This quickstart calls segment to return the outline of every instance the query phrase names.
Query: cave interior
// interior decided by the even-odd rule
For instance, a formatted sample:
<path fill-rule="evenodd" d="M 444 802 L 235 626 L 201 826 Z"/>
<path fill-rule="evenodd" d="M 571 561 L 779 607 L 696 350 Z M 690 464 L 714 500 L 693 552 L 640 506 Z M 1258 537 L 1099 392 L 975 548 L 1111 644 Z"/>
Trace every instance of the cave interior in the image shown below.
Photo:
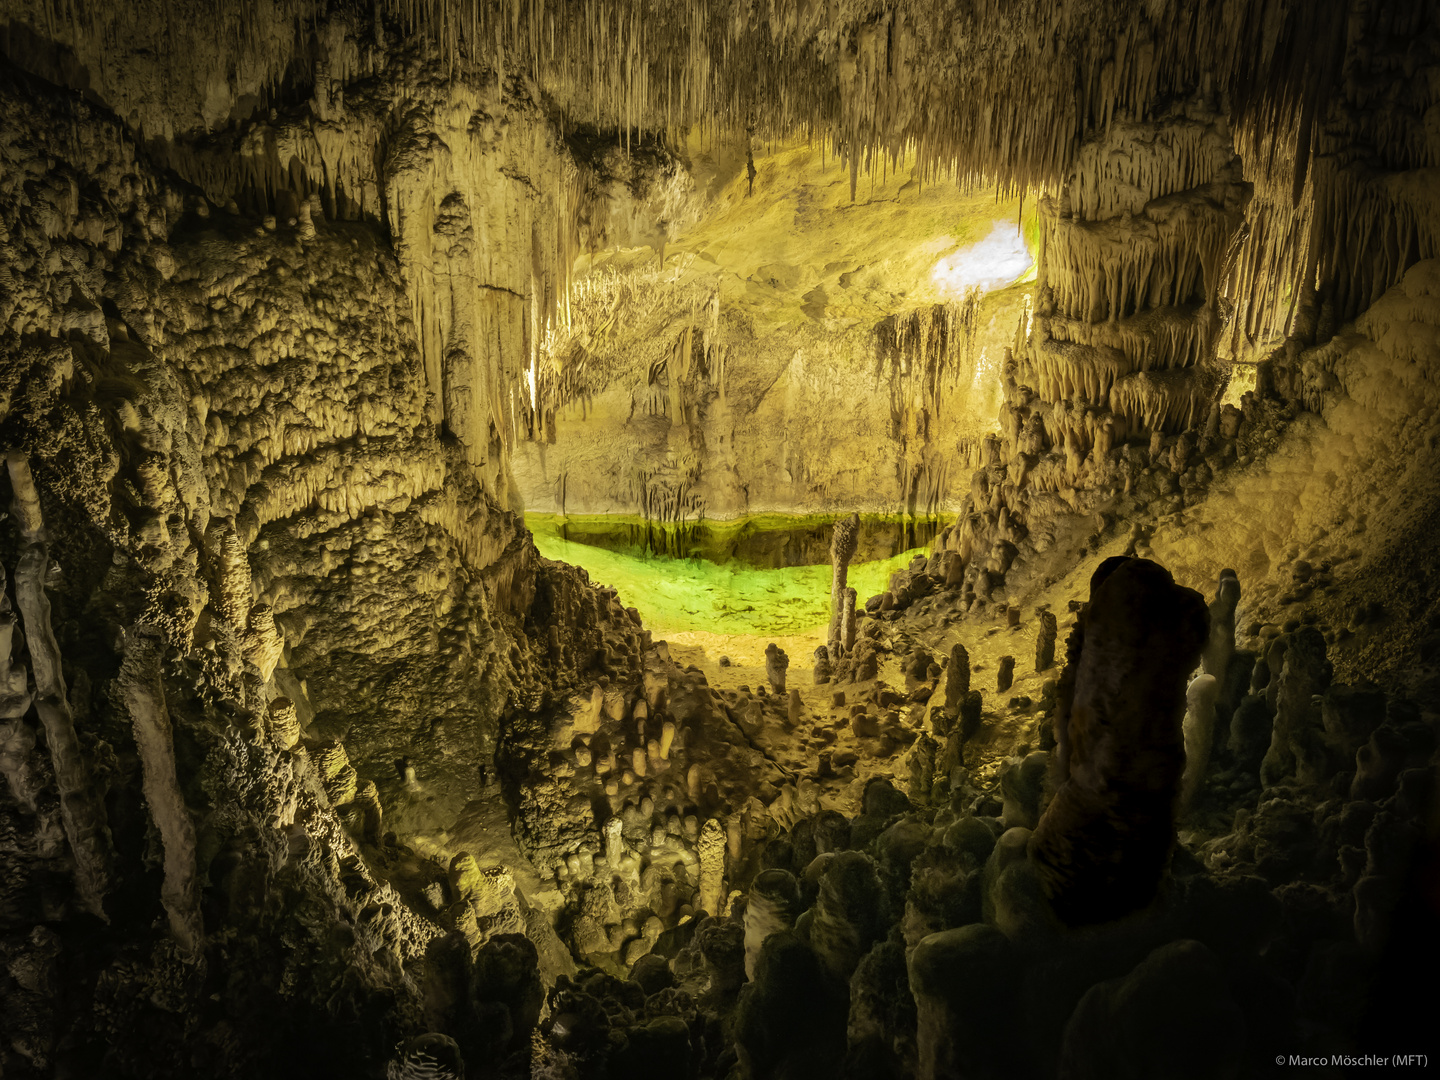
<path fill-rule="evenodd" d="M 1440 933 L 1440 0 L 0 0 L 0 1061 L 5 1080 L 335 1077 L 399 1080 L 1196 1080 L 1425 1070 L 1436 1046 Z"/>

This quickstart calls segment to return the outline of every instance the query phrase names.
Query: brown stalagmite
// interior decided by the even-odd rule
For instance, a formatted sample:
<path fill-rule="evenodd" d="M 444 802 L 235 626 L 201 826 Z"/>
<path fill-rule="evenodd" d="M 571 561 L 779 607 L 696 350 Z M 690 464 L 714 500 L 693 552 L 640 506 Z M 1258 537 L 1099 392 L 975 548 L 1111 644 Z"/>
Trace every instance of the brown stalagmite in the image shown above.
<path fill-rule="evenodd" d="M 1280 671 L 1271 678 L 1276 690 L 1271 744 L 1261 764 L 1260 775 L 1263 788 L 1269 788 L 1285 783 L 1298 774 L 1303 783 L 1317 783 L 1322 779 L 1325 754 L 1322 743 L 1321 712 L 1314 702 L 1328 688 L 1333 673 L 1324 638 L 1318 629 L 1307 624 L 1289 635 Z"/>
<path fill-rule="evenodd" d="M 1208 633 L 1208 611 L 1201 595 L 1178 585 L 1163 567 L 1145 560 L 1112 556 L 1092 576 L 1090 600 L 1081 617 L 1082 634 L 1078 657 L 1073 658 L 1073 693 L 1068 710 L 1057 715 L 1061 768 L 1059 785 L 1029 844 L 1056 914 L 1070 924 L 1103 922 L 1146 906 L 1153 900 L 1174 840 L 1174 819 L 1185 757 L 1182 730 L 1186 678 L 1195 668 Z"/>
<path fill-rule="evenodd" d="M 1037 634 L 1035 671 L 1040 672 L 1048 670 L 1054 662 L 1056 640 L 1058 631 L 1056 617 L 1051 611 L 1040 612 L 1040 625 Z"/>
<path fill-rule="evenodd" d="M 701 794 L 703 779 L 701 764 L 693 763 L 687 771 L 687 793 L 692 800 L 698 799 Z"/>
<path fill-rule="evenodd" d="M 757 958 L 766 938 L 789 929 L 793 926 L 801 904 L 799 888 L 794 875 L 784 869 L 768 869 L 757 875 L 750 885 L 744 919 L 745 970 L 747 978 L 754 978 Z"/>
<path fill-rule="evenodd" d="M 196 952 L 203 935 L 198 904 L 195 830 L 178 781 L 172 729 L 159 668 L 164 645 L 158 630 L 138 625 L 127 632 L 118 684 L 130 715 L 142 769 L 142 788 L 151 817 L 161 838 L 164 850 L 164 874 L 160 897 L 168 915 L 172 935 L 186 952 Z"/>
<path fill-rule="evenodd" d="M 789 664 L 789 656 L 772 641 L 765 649 L 765 663 L 767 679 L 773 692 L 782 695 L 786 693 L 786 677 Z"/>
<path fill-rule="evenodd" d="M 830 551 L 832 566 L 831 616 L 827 642 L 829 653 L 832 659 L 843 655 L 842 644 L 846 606 L 845 594 L 849 564 L 858 549 L 859 515 L 853 512 L 849 517 L 836 522 L 833 530 Z"/>
<path fill-rule="evenodd" d="M 358 787 L 359 779 L 342 744 L 333 742 L 316 749 L 313 759 L 314 764 L 321 777 L 322 786 L 331 805 L 335 807 L 347 805 L 354 800 Z"/>

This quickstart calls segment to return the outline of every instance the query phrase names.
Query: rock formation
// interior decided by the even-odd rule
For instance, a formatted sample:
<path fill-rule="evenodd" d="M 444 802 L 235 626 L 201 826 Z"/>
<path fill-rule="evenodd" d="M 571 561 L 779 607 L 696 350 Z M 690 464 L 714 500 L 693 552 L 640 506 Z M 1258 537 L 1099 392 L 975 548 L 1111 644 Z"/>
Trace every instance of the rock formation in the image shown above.
<path fill-rule="evenodd" d="M 1429 1020 L 1407 977 L 1435 966 L 1422 885 L 1434 876 L 1440 362 L 1437 29 L 1433 4 L 1182 0 L 695 4 L 225 1 L 99 4 L 11 0 L 0 26 L 0 488 L 0 1073 L 8 1078 L 205 1076 L 790 1077 L 1260 1075 L 1279 1055 L 1396 1054 Z M 814 650 L 814 687 L 787 684 L 781 646 Z M 605 529 L 658 558 L 582 548 Z M 1034 612 L 1036 668 L 1011 657 Z M 1051 673 L 1056 636 L 1073 614 L 1063 670 Z"/>
<path fill-rule="evenodd" d="M 1013 682 L 1015 662 L 1015 657 L 1006 654 L 1000 658 L 997 668 L 996 689 L 998 693 L 1004 693 L 1010 689 Z"/>
<path fill-rule="evenodd" d="M 793 925 L 800 906 L 800 894 L 794 875 L 784 869 L 770 869 L 757 875 L 750 888 L 745 915 L 745 968 L 747 978 L 754 979 L 758 959 L 765 940 L 774 934 L 789 930 Z"/>
<path fill-rule="evenodd" d="M 1039 614 L 1040 625 L 1037 631 L 1035 669 L 1038 672 L 1046 671 L 1053 665 L 1055 656 L 1055 645 L 1058 631 L 1056 619 L 1053 613 L 1046 611 Z"/>
<path fill-rule="evenodd" d="M 847 596 L 847 577 L 849 564 L 858 547 L 859 518 L 857 513 L 835 523 L 830 550 L 832 573 L 830 626 L 827 637 L 827 650 L 832 657 L 843 655 L 843 640 L 848 637 L 853 642 L 853 630 L 849 630 L 847 624 L 853 617 L 853 591 Z"/>
<path fill-rule="evenodd" d="M 813 676 L 815 685 L 823 685 L 829 683 L 833 673 L 833 668 L 831 663 L 827 646 L 817 646 L 814 655 Z"/>
<path fill-rule="evenodd" d="M 1182 727 L 1185 762 L 1182 779 L 1179 812 L 1182 817 L 1193 805 L 1202 785 L 1210 760 L 1214 736 L 1216 703 L 1219 693 L 1219 682 L 1214 674 L 1204 673 L 1192 680 L 1186 691 L 1186 709 Z"/>
<path fill-rule="evenodd" d="M 1202 668 L 1205 674 L 1212 675 L 1221 686 L 1225 685 L 1230 662 L 1235 653 L 1235 615 L 1241 592 L 1238 577 L 1232 569 L 1221 570 L 1215 598 L 1209 605 L 1210 621 L 1210 636 L 1202 657 Z"/>
<path fill-rule="evenodd" d="M 1324 777 L 1325 752 L 1320 739 L 1321 718 L 1314 699 L 1328 687 L 1331 677 L 1331 666 L 1327 658 L 1325 641 L 1317 630 L 1303 626 L 1285 640 L 1282 669 L 1275 678 L 1274 721 L 1270 746 L 1261 764 L 1261 781 L 1268 787 L 1282 783 L 1299 770 L 1313 782 Z"/>
<path fill-rule="evenodd" d="M 1185 678 L 1197 662 L 1208 632 L 1208 612 L 1197 593 L 1176 585 L 1168 572 L 1147 560 L 1116 558 L 1104 562 L 1091 579 L 1091 595 L 1083 614 L 1083 641 L 1075 667 L 1073 689 L 1060 742 L 1065 749 L 1057 788 L 1031 839 L 1031 850 L 1056 913 L 1069 923 L 1098 923 L 1150 904 L 1173 845 L 1175 804 L 1184 767 L 1182 724 Z"/>
<path fill-rule="evenodd" d="M 127 632 L 119 682 L 134 729 L 136 747 L 141 759 L 144 796 L 164 848 L 164 883 L 160 894 L 174 937 L 183 949 L 193 954 L 200 946 L 202 934 L 197 877 L 195 830 L 179 784 L 171 725 L 165 701 L 160 669 L 160 656 L 163 646 L 153 628 L 138 626 Z"/>
<path fill-rule="evenodd" d="M 773 693 L 782 695 L 786 693 L 786 674 L 789 664 L 789 657 L 772 642 L 766 646 L 765 657 L 766 677 Z"/>
<path fill-rule="evenodd" d="M 698 905 L 699 909 L 713 915 L 722 914 L 721 906 L 725 865 L 725 849 L 726 843 L 723 829 L 717 819 L 711 818 L 705 822 L 698 841 L 699 883 Z"/>
<path fill-rule="evenodd" d="M 75 865 L 76 889 L 80 902 L 95 915 L 105 919 L 104 897 L 109 887 L 110 839 L 104 804 L 97 795 L 88 762 L 80 745 L 68 699 L 60 652 L 52 627 L 51 608 L 44 584 L 50 564 L 40 503 L 27 458 L 13 451 L 6 458 L 12 493 L 11 514 L 19 527 L 23 546 L 14 573 L 14 589 L 29 652 L 34 689 L 30 699 L 44 729 L 60 803 L 61 819 Z M 182 891 L 189 886 L 175 883 Z"/>
<path fill-rule="evenodd" d="M 962 703 L 970 691 L 970 658 L 963 644 L 957 642 L 952 648 L 946 670 L 945 693 L 945 713 L 953 718 L 958 717 Z"/>

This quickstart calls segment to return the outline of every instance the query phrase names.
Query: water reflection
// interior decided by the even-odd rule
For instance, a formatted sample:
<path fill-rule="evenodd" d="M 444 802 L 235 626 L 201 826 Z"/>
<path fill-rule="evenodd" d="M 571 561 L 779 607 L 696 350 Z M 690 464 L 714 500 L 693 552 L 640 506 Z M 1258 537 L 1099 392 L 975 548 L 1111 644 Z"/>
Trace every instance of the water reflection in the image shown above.
<path fill-rule="evenodd" d="M 540 555 L 583 567 L 594 582 L 616 588 L 624 604 L 636 606 L 647 627 L 658 635 L 691 630 L 727 634 L 801 634 L 822 628 L 828 618 L 831 576 L 829 545 L 834 518 L 769 517 L 734 523 L 700 523 L 678 527 L 659 527 L 630 519 L 613 518 L 557 519 L 549 515 L 526 516 Z M 861 601 L 885 589 L 891 573 L 907 565 L 940 530 L 939 522 L 862 517 L 859 552 L 851 565 L 849 579 Z"/>
<path fill-rule="evenodd" d="M 552 535 L 567 541 L 633 557 L 699 560 L 723 566 L 734 562 L 759 569 L 828 565 L 834 517 L 781 518 L 776 516 L 746 519 L 740 522 L 698 522 L 670 525 L 619 518 L 560 519 L 534 514 L 526 520 L 533 532 Z M 907 551 L 927 546 L 943 527 L 940 520 L 862 516 L 856 563 L 886 560 Z"/>

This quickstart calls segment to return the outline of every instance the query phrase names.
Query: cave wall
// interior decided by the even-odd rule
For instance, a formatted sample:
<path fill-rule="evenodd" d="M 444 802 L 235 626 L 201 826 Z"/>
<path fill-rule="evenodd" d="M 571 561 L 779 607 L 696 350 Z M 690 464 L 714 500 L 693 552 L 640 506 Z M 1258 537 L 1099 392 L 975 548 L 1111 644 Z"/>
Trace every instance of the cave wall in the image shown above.
<path fill-rule="evenodd" d="M 1204 78 L 1166 104 L 1109 116 L 1084 135 L 1053 194 L 1041 199 L 1042 248 L 1032 331 L 1007 363 L 1000 429 L 944 546 L 966 560 L 969 585 L 981 601 L 1019 600 L 1043 582 L 1023 565 L 1055 546 L 1098 541 L 1140 501 L 1173 512 L 1202 501 L 1212 477 L 1252 459 L 1235 438 L 1273 433 L 1297 412 L 1316 411 L 1325 399 L 1314 383 L 1336 386 L 1323 370 L 1307 376 L 1304 354 L 1329 342 L 1342 324 L 1400 284 L 1405 270 L 1435 253 L 1433 185 L 1427 184 L 1440 146 L 1431 134 L 1434 98 L 1414 81 L 1390 78 L 1398 65 L 1433 63 L 1434 21 L 1424 10 L 1354 11 L 1346 18 L 1319 6 L 1304 33 L 1324 31 L 1333 51 L 1309 58 L 1332 77 L 1324 87 L 1312 87 L 1297 114 L 1285 114 L 1285 92 L 1257 113 L 1253 89 Z M 1003 588 L 1016 560 L 1022 565 L 1011 590 Z"/>
<path fill-rule="evenodd" d="M 28 973 L 1 986 L 7 1074 L 50 1075 L 57 1066 L 120 1076 L 336 1068 L 364 1074 L 409 1032 L 455 1027 L 416 975 L 466 980 L 470 960 L 432 955 L 440 938 L 526 933 L 549 976 L 574 967 L 554 933 L 535 873 L 495 893 L 483 927 L 445 870 L 464 842 L 509 843 L 506 861 L 528 867 L 506 827 L 506 801 L 525 788 L 527 821 L 554 814 L 534 770 L 545 768 L 553 697 L 580 678 L 638 678 L 640 632 L 632 617 L 573 571 L 539 561 L 518 518 L 502 506 L 460 441 L 439 419 L 403 270 L 379 222 L 275 217 L 267 205 L 220 207 L 153 161 L 104 110 L 7 67 L 3 74 L 3 296 L 5 368 L 3 434 L 16 522 L 0 544 L 6 577 L 50 597 L 49 614 L 3 605 L 5 712 L 0 734 L 6 871 L 0 920 L 6 969 Z M 44 730 L 27 710 L 34 693 L 62 699 L 67 726 Z M 582 824 L 549 859 L 564 859 L 586 835 Z M 533 720 L 502 732 L 502 718 L 517 711 Z"/>
<path fill-rule="evenodd" d="M 1018 200 L 997 201 L 992 188 L 969 193 L 947 184 L 926 186 L 905 168 L 872 179 L 858 200 L 851 200 L 845 168 L 820 145 L 783 146 L 754 156 L 753 184 L 742 169 L 718 170 L 717 162 L 744 149 L 734 144 L 712 148 L 691 142 L 686 157 L 703 215 L 661 249 L 603 251 L 582 258 L 565 325 L 547 340 L 536 389 L 539 417 L 530 439 L 517 442 L 513 461 L 527 509 L 560 514 L 626 514 L 663 524 L 762 513 L 874 512 L 930 515 L 955 511 L 1001 399 L 1000 358 L 1016 337 L 1029 291 L 1023 285 L 990 294 L 937 281 L 936 268 L 948 255 L 963 266 L 969 250 L 1005 249 L 1011 269 L 987 284 L 1004 287 L 1025 269 Z M 969 273 L 995 277 L 983 254 Z"/>
<path fill-rule="evenodd" d="M 614 596 L 535 556 L 520 523 L 517 469 L 540 470 L 550 430 L 590 407 L 539 363 L 543 338 L 561 323 L 576 255 L 614 247 L 663 249 L 698 206 L 677 150 L 690 123 L 826 130 L 851 183 L 913 152 L 921 177 L 1043 187 L 1041 276 L 1033 312 L 984 325 L 1001 344 L 999 435 L 976 445 L 926 428 L 961 392 L 951 309 L 843 338 L 863 375 L 831 380 L 779 338 L 752 388 L 706 351 L 707 312 L 651 341 L 667 379 L 625 384 L 605 409 L 652 418 L 635 446 L 666 461 L 662 476 L 609 473 L 610 495 L 657 517 L 697 508 L 686 457 L 700 440 L 770 441 L 750 467 L 780 481 L 753 499 L 718 472 L 704 505 L 739 511 L 876 488 L 883 504 L 944 509 L 980 462 L 944 547 L 968 567 L 956 604 L 1018 602 L 1049 573 L 1038 555 L 1095 549 L 1139 510 L 1166 520 L 1130 546 L 1211 576 L 1222 550 L 1260 545 L 1246 573 L 1284 575 L 1338 610 L 1382 581 L 1382 608 L 1356 612 L 1354 671 L 1383 671 L 1395 647 L 1426 648 L 1434 591 L 1400 556 L 1424 549 L 1434 448 L 1435 20 L 1434 6 L 1054 4 L 974 6 L 968 23 L 941 5 L 776 5 L 764 13 L 698 4 L 641 19 L 639 7 L 481 9 L 447 20 L 440 5 L 9 6 L 0 97 L 3 450 L 33 470 L 50 562 L 7 523 L 0 560 L 32 589 L 41 564 L 76 737 L 105 825 L 78 833 L 65 755 L 27 714 L 4 717 L 4 935 L 7 1069 L 43 1076 L 57 1059 L 98 1076 L 294 1068 L 362 1074 L 413 1033 L 454 1029 L 472 967 L 443 950 L 524 931 L 554 977 L 570 963 L 551 923 L 561 910 L 598 957 L 655 942 L 608 907 L 584 910 L 595 866 L 651 843 L 679 873 L 635 877 L 673 919 L 701 890 L 728 898 L 723 846 L 755 858 L 755 842 L 820 813 L 815 789 L 786 783 L 740 720 L 763 729 L 764 707 L 729 710 L 655 646 Z M 822 381 L 868 410 L 842 435 L 891 443 L 855 480 L 817 495 L 808 458 L 783 437 L 795 397 L 812 419 L 823 413 Z M 606 784 L 629 771 L 652 774 L 650 813 L 614 814 Z M 46 629 L 6 613 L 7 669 L 43 650 Z M 513 877 L 460 860 L 461 843 L 500 835 Z M 1254 392 L 1225 409 L 1218 398 L 1232 365 L 1254 368 Z M 107 867 L 86 882 L 86 839 L 108 835 Z M 529 1061 L 524 1035 L 473 1044 Z"/>
<path fill-rule="evenodd" d="M 1072 347 L 1125 352 L 1129 364 L 1100 363 L 1098 387 L 1122 440 L 1197 426 L 1229 358 L 1253 363 L 1284 338 L 1314 279 L 1332 331 L 1436 250 L 1424 169 L 1434 168 L 1428 83 L 1405 76 L 1424 61 L 1426 8 L 1358 10 L 1267 2 L 1250 11 L 1184 3 L 1161 9 L 1038 0 L 959 23 L 931 5 L 778 4 L 766 17 L 705 5 L 626 16 L 603 5 L 572 12 L 522 5 L 503 20 L 487 6 L 447 19 L 437 5 L 220 7 L 198 22 L 160 5 L 129 18 L 30 1 L 16 6 L 3 46 L 37 72 L 115 110 L 153 153 L 213 199 L 289 220 L 313 194 L 324 214 L 381 221 L 391 232 L 403 270 L 432 398 L 430 413 L 461 441 L 483 484 L 504 507 L 521 505 L 508 469 L 515 443 L 547 430 L 547 415 L 573 406 L 562 364 L 541 372 L 543 343 L 563 310 L 574 257 L 602 245 L 644 242 L 660 251 L 695 210 L 675 161 L 635 172 L 602 164 L 593 144 L 571 153 L 582 125 L 631 150 L 658 136 L 677 150 L 696 121 L 769 138 L 800 123 L 829 141 L 855 192 L 860 171 L 883 172 L 905 161 L 923 183 L 949 174 L 1041 189 L 1047 265 L 1062 292 L 1042 301 L 1038 370 L 1019 377 L 1051 405 L 1063 400 L 1046 357 Z M 705 481 L 698 476 L 729 425 L 723 416 L 702 445 L 668 457 L 651 435 L 628 440 L 644 459 L 627 477 L 566 485 L 567 468 L 528 446 L 526 487 L 562 508 L 561 488 L 577 488 L 606 506 L 662 516 L 823 501 L 824 476 L 807 483 L 785 441 L 749 470 L 720 455 Z M 892 509 L 955 507 L 971 462 L 915 449 L 905 423 L 882 474 L 838 481 L 852 491 L 884 490 Z M 1151 250 L 1153 283 L 1117 278 L 1115 253 L 1137 243 Z M 1200 295 L 1161 297 L 1172 276 L 1191 287 L 1197 258 L 1209 272 Z M 792 480 L 751 501 L 766 472 Z M 1122 219 L 1149 204 L 1151 228 L 1134 229 Z M 1000 111 L 971 107 L 1004 86 Z M 1098 419 L 1071 439 L 1083 454 Z M 1200 209 L 1208 193 L 1220 215 Z"/>

